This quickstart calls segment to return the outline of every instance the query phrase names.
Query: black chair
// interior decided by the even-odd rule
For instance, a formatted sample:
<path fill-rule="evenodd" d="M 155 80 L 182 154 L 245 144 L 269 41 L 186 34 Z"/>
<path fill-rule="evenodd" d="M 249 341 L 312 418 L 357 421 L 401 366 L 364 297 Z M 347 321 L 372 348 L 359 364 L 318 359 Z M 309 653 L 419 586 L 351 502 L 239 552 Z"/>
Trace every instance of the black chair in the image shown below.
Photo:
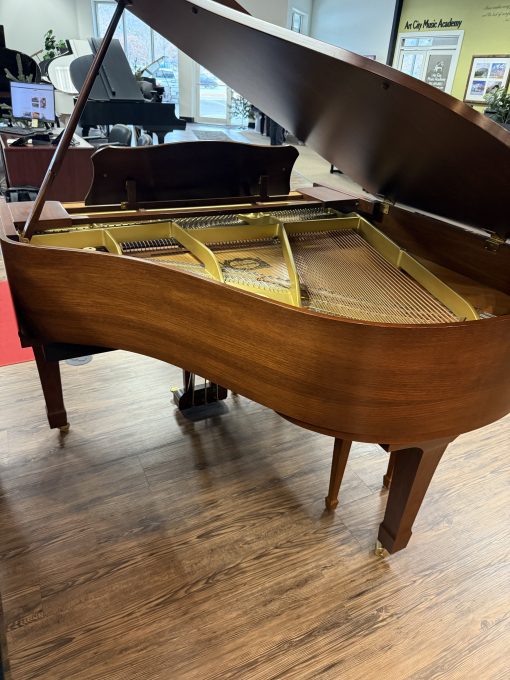
<path fill-rule="evenodd" d="M 138 136 L 137 145 L 140 147 L 153 145 L 153 140 L 151 136 L 148 134 L 143 132 Z"/>
<path fill-rule="evenodd" d="M 128 126 L 121 124 L 117 124 L 112 127 L 108 136 L 108 144 L 111 145 L 127 146 L 131 146 L 132 133 L 130 128 Z"/>
<path fill-rule="evenodd" d="M 11 187 L 4 190 L 4 194 L 6 202 L 16 202 L 33 201 L 36 199 L 39 189 L 38 187 L 26 186 L 20 187 Z"/>
<path fill-rule="evenodd" d="M 116 124 L 111 129 L 107 137 L 101 134 L 84 136 L 82 138 L 94 146 L 99 148 L 110 145 L 121 146 L 131 146 L 132 133 L 130 128 L 128 126 L 121 124 Z"/>

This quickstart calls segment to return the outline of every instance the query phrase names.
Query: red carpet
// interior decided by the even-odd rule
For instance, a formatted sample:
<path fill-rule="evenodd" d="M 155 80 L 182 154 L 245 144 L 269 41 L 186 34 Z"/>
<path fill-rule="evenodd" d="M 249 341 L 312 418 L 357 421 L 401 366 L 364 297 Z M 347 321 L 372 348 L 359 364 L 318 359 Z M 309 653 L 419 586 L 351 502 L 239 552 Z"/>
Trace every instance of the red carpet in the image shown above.
<path fill-rule="evenodd" d="M 30 348 L 24 349 L 21 348 L 17 330 L 17 325 L 7 280 L 0 283 L 0 366 L 4 366 L 29 361 L 33 359 L 33 353 Z"/>

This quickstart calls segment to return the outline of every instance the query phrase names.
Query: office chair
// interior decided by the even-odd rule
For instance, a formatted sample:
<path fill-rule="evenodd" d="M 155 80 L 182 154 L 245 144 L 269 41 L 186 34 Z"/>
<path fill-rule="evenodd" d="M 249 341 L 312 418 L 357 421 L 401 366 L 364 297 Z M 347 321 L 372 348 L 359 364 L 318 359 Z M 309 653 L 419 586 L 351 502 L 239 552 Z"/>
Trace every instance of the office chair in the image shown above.
<path fill-rule="evenodd" d="M 149 134 L 145 133 L 142 132 L 138 137 L 137 144 L 137 146 L 141 147 L 142 146 L 149 146 L 153 144 L 153 140 L 151 136 Z"/>
<path fill-rule="evenodd" d="M 112 127 L 108 136 L 108 144 L 111 145 L 127 146 L 131 146 L 132 133 L 130 128 L 128 126 L 121 124 L 117 124 Z"/>
<path fill-rule="evenodd" d="M 100 148 L 110 145 L 121 146 L 131 146 L 132 133 L 130 128 L 128 126 L 121 124 L 116 124 L 111 129 L 107 137 L 103 135 L 99 135 L 83 136 L 82 138 L 91 144 L 95 147 Z"/>
<path fill-rule="evenodd" d="M 20 187 L 11 187 L 4 190 L 4 194 L 6 202 L 14 202 L 33 201 L 36 199 L 39 189 L 38 187 L 26 186 Z"/>

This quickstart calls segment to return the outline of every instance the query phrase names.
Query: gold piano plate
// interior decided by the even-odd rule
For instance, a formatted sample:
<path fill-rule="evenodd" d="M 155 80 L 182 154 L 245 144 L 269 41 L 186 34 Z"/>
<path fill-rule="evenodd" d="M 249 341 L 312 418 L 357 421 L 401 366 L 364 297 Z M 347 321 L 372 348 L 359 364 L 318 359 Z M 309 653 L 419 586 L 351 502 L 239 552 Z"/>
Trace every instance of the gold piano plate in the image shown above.
<path fill-rule="evenodd" d="M 32 238 L 32 244 L 97 250 L 138 258 L 200 275 L 278 301 L 322 313 L 351 319 L 393 324 L 449 323 L 480 318 L 472 305 L 376 228 L 357 214 L 343 215 L 331 209 L 302 209 L 279 212 L 264 212 L 177 218 L 173 221 L 153 221 L 148 223 L 94 224 L 75 230 L 47 231 Z"/>

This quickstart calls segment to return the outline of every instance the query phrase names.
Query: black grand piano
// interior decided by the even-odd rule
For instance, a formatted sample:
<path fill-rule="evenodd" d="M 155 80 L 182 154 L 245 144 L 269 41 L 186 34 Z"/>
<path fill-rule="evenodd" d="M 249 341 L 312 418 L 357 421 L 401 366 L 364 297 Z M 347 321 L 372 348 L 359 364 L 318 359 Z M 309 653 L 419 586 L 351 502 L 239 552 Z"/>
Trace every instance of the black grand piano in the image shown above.
<path fill-rule="evenodd" d="M 113 40 L 109 48 L 92 90 L 90 98 L 85 107 L 80 119 L 83 135 L 87 136 L 91 127 L 121 123 L 135 125 L 142 128 L 151 134 L 156 133 L 159 143 L 163 143 L 166 134 L 176 129 L 184 130 L 187 123 L 175 116 L 175 104 L 150 101 L 144 98 L 141 89 L 132 72 L 119 40 Z M 92 53 L 77 58 L 70 64 L 70 73 L 73 84 L 78 91 L 82 89 L 87 73 L 101 42 L 101 39 L 91 38 L 90 43 Z"/>

